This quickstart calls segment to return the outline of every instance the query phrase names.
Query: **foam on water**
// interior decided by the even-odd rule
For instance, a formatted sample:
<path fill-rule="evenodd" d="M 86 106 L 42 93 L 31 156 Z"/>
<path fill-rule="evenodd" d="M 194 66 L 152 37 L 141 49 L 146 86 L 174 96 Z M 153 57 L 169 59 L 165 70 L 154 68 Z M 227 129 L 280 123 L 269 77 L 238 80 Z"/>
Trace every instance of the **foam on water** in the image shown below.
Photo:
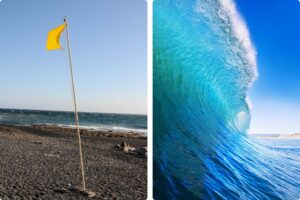
<path fill-rule="evenodd" d="M 141 133 L 146 134 L 147 130 L 147 117 L 143 115 L 122 114 L 90 113 L 83 113 L 79 112 L 79 120 L 80 128 L 84 129 L 105 130 L 117 131 L 126 132 L 137 132 Z M 1 109 L 0 110 L 0 124 L 17 125 L 25 126 L 29 125 L 53 125 L 65 127 L 74 127 L 74 113 L 72 112 L 45 111 L 27 110 Z"/>
<path fill-rule="evenodd" d="M 250 64 L 253 68 L 254 75 L 253 78 L 256 78 L 258 75 L 256 58 L 256 54 L 257 54 L 254 46 L 251 41 L 249 32 L 247 27 L 244 21 L 238 12 L 235 3 L 231 0 L 220 0 L 220 2 L 224 11 L 225 15 L 229 17 L 229 24 L 231 25 L 233 32 L 235 36 L 241 43 L 245 51 L 245 55 Z"/>

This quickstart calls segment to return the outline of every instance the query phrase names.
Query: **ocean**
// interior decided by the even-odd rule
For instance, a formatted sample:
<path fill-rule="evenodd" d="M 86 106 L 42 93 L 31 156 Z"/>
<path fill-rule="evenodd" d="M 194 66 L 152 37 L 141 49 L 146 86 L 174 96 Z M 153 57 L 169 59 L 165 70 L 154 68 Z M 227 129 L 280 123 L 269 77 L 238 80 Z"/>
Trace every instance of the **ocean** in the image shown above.
<path fill-rule="evenodd" d="M 181 199 L 199 199 L 208 200 L 212 199 L 245 200 L 269 199 L 274 200 L 280 199 L 293 200 L 300 198 L 300 174 L 299 141 L 262 141 L 248 135 L 247 131 L 251 120 L 251 104 L 248 95 L 252 85 L 257 77 L 256 54 L 255 48 L 252 44 L 247 27 L 238 12 L 232 0 L 155 0 L 153 18 L 153 60 L 154 128 L 154 167 L 154 199 L 158 200 Z"/>
<path fill-rule="evenodd" d="M 147 134 L 147 116 L 145 115 L 124 114 L 102 113 L 79 112 L 79 120 L 80 128 L 87 129 L 101 130 L 124 131 L 131 131 L 138 132 L 143 134 Z M 74 112 L 54 111 L 27 110 L 12 109 L 0 109 L 0 124 L 9 125 L 25 126 L 32 125 L 53 125 L 65 127 L 74 127 L 75 123 Z"/>
<path fill-rule="evenodd" d="M 268 148 L 269 148 L 281 154 L 286 155 L 293 157 L 293 160 L 299 161 L 300 159 L 300 139 L 285 139 L 267 138 L 259 138 L 258 141 L 260 143 Z"/>

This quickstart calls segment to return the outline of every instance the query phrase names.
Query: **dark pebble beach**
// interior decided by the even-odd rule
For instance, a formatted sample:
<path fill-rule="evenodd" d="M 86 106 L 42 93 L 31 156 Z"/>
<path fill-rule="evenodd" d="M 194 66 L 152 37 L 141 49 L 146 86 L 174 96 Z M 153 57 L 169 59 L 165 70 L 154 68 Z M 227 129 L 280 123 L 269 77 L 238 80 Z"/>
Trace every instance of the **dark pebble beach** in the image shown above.
<path fill-rule="evenodd" d="M 147 198 L 147 158 L 131 153 L 126 153 L 116 148 L 116 144 L 124 142 L 137 149 L 143 146 L 147 145 L 147 139 L 143 136 L 136 133 L 120 133 L 108 131 L 103 131 L 83 130 L 81 135 L 86 179 L 86 188 L 96 193 L 95 197 L 89 197 L 73 188 L 81 186 L 78 141 L 75 129 L 50 126 L 12 126 L 0 125 L 0 200 L 21 199 L 27 200 L 34 199 L 53 199 L 57 200 L 64 199 L 98 199 L 143 200 Z"/>

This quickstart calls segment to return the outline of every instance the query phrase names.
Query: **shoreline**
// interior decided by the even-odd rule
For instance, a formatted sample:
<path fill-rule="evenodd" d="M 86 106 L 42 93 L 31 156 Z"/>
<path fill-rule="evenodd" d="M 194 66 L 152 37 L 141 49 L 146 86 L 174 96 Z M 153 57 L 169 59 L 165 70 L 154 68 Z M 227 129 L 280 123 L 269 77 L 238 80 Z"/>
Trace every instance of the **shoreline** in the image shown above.
<path fill-rule="evenodd" d="M 79 125 L 80 129 L 85 130 L 89 130 L 105 132 L 128 133 L 139 133 L 147 137 L 147 115 L 117 113 L 83 112 L 79 112 L 80 123 Z M 74 112 L 65 111 L 43 110 L 19 109 L 0 109 L 0 125 L 27 126 L 49 126 L 47 127 L 55 126 L 65 128 L 70 128 L 75 127 L 74 120 Z"/>
<path fill-rule="evenodd" d="M 132 138 L 147 139 L 147 132 L 143 132 L 132 130 L 118 130 L 120 129 L 113 130 L 109 130 L 109 129 L 105 130 L 83 127 L 79 127 L 81 135 L 85 135 L 101 137 L 109 137 L 128 138 Z M 0 124 L 0 127 L 25 128 L 33 128 L 41 130 L 54 131 L 60 131 L 64 133 L 77 133 L 76 130 L 77 132 L 75 125 L 74 126 L 66 125 L 43 124 L 37 125 L 12 125 Z"/>
<path fill-rule="evenodd" d="M 265 134 L 249 134 L 249 136 L 260 139 L 300 139 L 300 133 L 295 133 L 297 134 L 272 134 L 269 136 Z"/>
<path fill-rule="evenodd" d="M 0 125 L 0 196 L 1 200 L 12 199 L 90 199 L 79 193 L 74 192 L 71 188 L 80 186 L 80 175 L 78 147 L 78 142 L 75 128 L 65 128 L 54 126 L 22 126 Z M 96 193 L 96 197 L 92 199 L 147 199 L 147 159 L 131 153 L 126 153 L 115 148 L 116 145 L 125 142 L 136 148 L 147 145 L 147 138 L 135 133 L 125 133 L 85 130 L 81 130 L 81 135 L 87 188 Z"/>

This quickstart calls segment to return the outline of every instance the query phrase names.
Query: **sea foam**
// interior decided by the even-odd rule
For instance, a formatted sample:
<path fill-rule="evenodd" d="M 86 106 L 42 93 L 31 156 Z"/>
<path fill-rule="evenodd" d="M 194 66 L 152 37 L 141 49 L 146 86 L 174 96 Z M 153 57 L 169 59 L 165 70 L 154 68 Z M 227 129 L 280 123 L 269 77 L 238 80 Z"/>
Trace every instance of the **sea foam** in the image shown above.
<path fill-rule="evenodd" d="M 257 64 L 256 54 L 257 55 L 256 49 L 251 40 L 248 28 L 245 22 L 237 10 L 235 3 L 231 0 L 219 0 L 221 5 L 221 7 L 224 12 L 229 18 L 232 29 L 235 36 L 241 43 L 246 53 L 246 57 L 253 68 L 254 76 L 255 79 L 258 75 Z"/>

